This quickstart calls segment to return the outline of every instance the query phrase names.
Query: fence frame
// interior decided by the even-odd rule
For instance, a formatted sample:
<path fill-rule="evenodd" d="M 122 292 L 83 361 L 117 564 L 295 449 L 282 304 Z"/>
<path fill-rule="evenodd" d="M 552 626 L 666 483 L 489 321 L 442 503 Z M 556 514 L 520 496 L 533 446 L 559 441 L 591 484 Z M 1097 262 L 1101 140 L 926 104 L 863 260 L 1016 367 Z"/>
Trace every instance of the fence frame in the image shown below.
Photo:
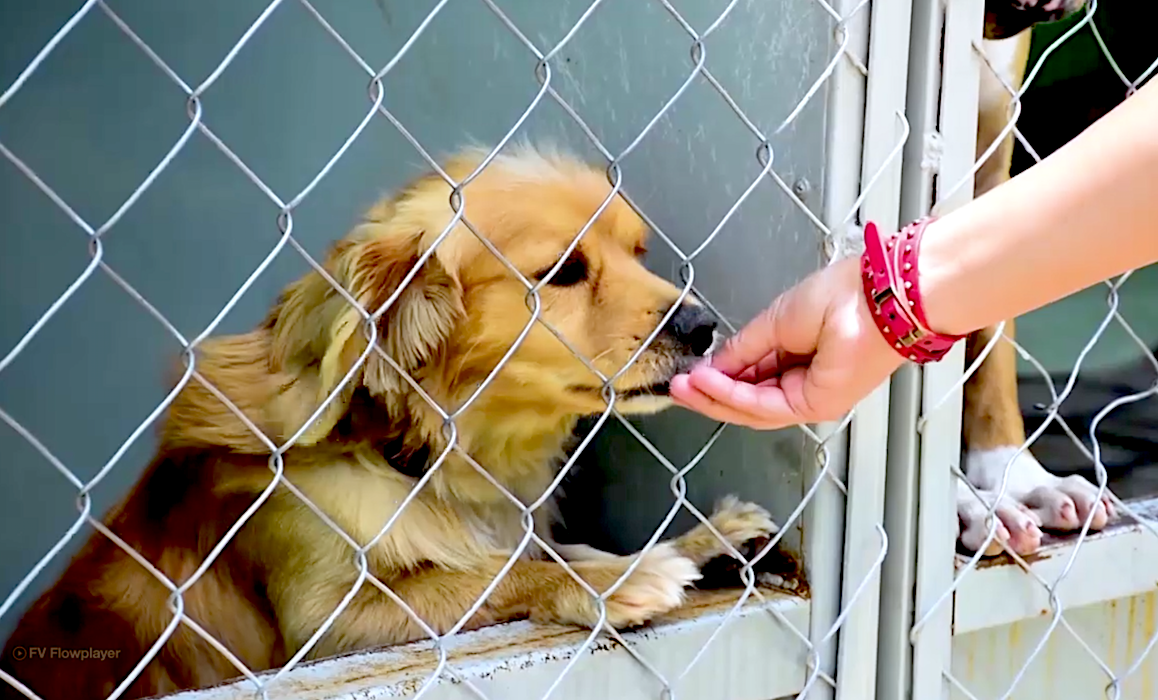
<path fill-rule="evenodd" d="M 849 148 L 861 148 L 862 183 L 868 183 L 879 171 L 879 179 L 867 194 L 861 208 L 861 222 L 872 220 L 887 228 L 898 223 L 902 183 L 902 161 L 891 157 L 890 151 L 901 137 L 906 151 L 913 133 L 905 115 L 909 60 L 908 49 L 912 8 L 912 0 L 898 0 L 891 2 L 874 2 L 871 6 L 867 62 L 870 67 L 864 89 L 864 127 L 859 142 Z M 849 468 L 846 482 L 850 493 L 847 504 L 843 601 L 853 600 L 852 584 L 867 572 L 870 528 L 880 528 L 880 542 L 887 550 L 894 547 L 887 524 L 887 457 L 892 429 L 890 413 L 891 389 L 888 380 L 858 404 L 849 432 Z M 872 584 L 841 630 L 838 699 L 863 697 L 864 688 L 876 688 L 883 658 L 879 655 L 879 627 L 889 618 L 883 614 L 891 596 L 882 590 L 885 573 L 893 557 L 885 557 Z M 857 85 L 838 73 L 834 78 L 831 105 L 838 115 L 852 110 L 840 109 L 839 89 L 851 92 L 848 84 Z M 840 153 L 830 146 L 829 158 L 839 163 Z M 833 137 L 838 138 L 842 131 L 834 124 Z M 835 200 L 835 187 L 829 187 L 830 198 Z"/>
<path fill-rule="evenodd" d="M 699 696 L 697 689 L 724 693 L 721 697 L 756 700 L 799 693 L 810 698 L 862 698 L 864 689 L 875 685 L 877 670 L 876 638 L 880 615 L 880 568 L 889 544 L 884 529 L 885 463 L 889 424 L 889 387 L 887 381 L 859 404 L 847 426 L 834 422 L 815 427 L 828 449 L 829 475 L 824 475 L 820 458 L 806 470 L 805 490 L 818 478 L 824 480 L 803 515 L 809 599 L 785 597 L 746 605 L 713 643 L 717 652 L 699 660 L 699 679 L 670 697 Z M 828 80 L 824 222 L 833 232 L 825 246 L 848 255 L 845 243 L 859 244 L 848 230 L 860 231 L 849 212 L 860 201 L 861 219 L 896 225 L 901 186 L 899 148 L 909 131 L 904 115 L 909 18 L 911 1 L 885 3 L 862 0 L 838 0 L 832 8 L 852 20 L 842 26 L 850 33 L 847 53 Z M 429 685 L 422 694 L 430 699 L 475 697 L 473 686 L 487 694 L 487 686 L 519 673 L 515 694 L 507 684 L 504 699 L 537 698 L 568 665 L 588 632 L 562 629 L 546 634 L 521 621 L 458 634 L 451 644 L 467 656 L 453 661 L 455 682 L 443 677 Z M 316 698 L 413 697 L 436 664 L 412 662 L 430 643 L 421 643 L 300 664 L 288 674 L 296 693 L 306 691 Z M 641 657 L 662 670 L 665 651 L 678 660 L 710 636 L 724 617 L 718 607 L 687 610 L 671 623 L 621 635 Z M 567 698 L 604 698 L 609 683 L 624 694 L 659 692 L 660 688 L 638 688 L 637 662 L 625 654 L 615 654 L 618 643 L 604 639 L 585 652 L 590 658 L 570 669 Z M 767 621 L 768 613 L 806 633 L 816 656 L 796 663 L 773 660 L 794 652 L 784 643 L 788 634 Z M 252 695 L 248 681 L 241 679 L 222 687 L 178 693 L 173 700 L 239 700 Z M 281 699 L 285 684 L 273 686 L 267 700 Z M 847 483 L 847 496 L 837 482 Z"/>
<path fill-rule="evenodd" d="M 805 556 L 811 598 L 784 596 L 747 604 L 713 642 L 689 688 L 680 690 L 681 697 L 701 697 L 705 688 L 728 698 L 759 700 L 797 693 L 812 698 L 861 698 L 876 682 L 881 567 L 889 545 L 884 526 L 890 391 L 887 381 L 860 404 L 851 420 L 817 426 L 825 451 L 808 470 L 802 493 L 817 480 L 822 481 L 804 512 Z M 908 65 L 908 36 L 912 1 L 839 0 L 831 5 L 847 21 L 838 23 L 835 46 L 849 40 L 825 88 L 827 94 L 823 220 L 833 235 L 821 242 L 838 256 L 860 252 L 847 247 L 858 222 L 870 219 L 888 227 L 897 225 L 902 184 L 901 148 L 911 133 L 904 116 Z M 503 699 L 538 698 L 571 663 L 575 650 L 588 635 L 588 630 L 539 630 L 522 621 L 460 634 L 449 644 L 468 655 L 451 663 L 455 672 L 426 685 L 423 681 L 436 664 L 416 663 L 412 653 L 429 642 L 300 664 L 285 675 L 296 682 L 277 684 L 262 696 L 267 700 L 309 693 L 312 698 L 413 697 L 416 692 L 431 698 L 467 697 L 506 674 L 520 674 L 512 694 L 508 684 Z M 728 606 L 695 607 L 676 613 L 668 624 L 622 635 L 632 640 L 633 655 L 610 653 L 619 645 L 604 639 L 584 652 L 592 657 L 569 672 L 585 678 L 565 696 L 604 699 L 609 685 L 629 694 L 675 698 L 676 691 L 664 692 L 651 677 L 646 688 L 640 684 L 639 659 L 658 667 L 682 663 L 688 653 L 665 654 L 665 650 L 694 651 L 714 636 Z M 242 678 L 228 685 L 176 694 L 174 698 L 205 700 L 254 697 L 250 682 Z M 793 650 L 791 635 L 768 619 L 768 613 L 802 631 L 812 646 L 807 659 Z"/>
<path fill-rule="evenodd" d="M 963 690 L 950 679 L 957 635 L 1039 619 L 1067 609 L 1154 593 L 1158 564 L 1140 554 L 1152 551 L 1158 512 L 1158 497 L 1129 502 L 1130 511 L 1145 522 L 1121 522 L 1079 540 L 1045 544 L 1036 556 L 1024 562 L 1007 561 L 971 570 L 958 582 L 960 563 L 956 550 L 954 471 L 961 471 L 962 389 L 966 370 L 961 343 L 941 362 L 923 367 L 903 367 L 892 380 L 886 521 L 894 551 L 883 572 L 882 611 L 899 610 L 902 614 L 881 617 L 881 680 L 876 689 L 879 700 L 947 698 Z M 915 131 L 905 154 L 902 218 L 908 222 L 932 213 L 944 215 L 973 198 L 980 71 L 988 70 L 981 55 L 984 0 L 955 0 L 914 5 L 907 110 Z M 1106 568 L 1127 560 L 1138 562 L 1118 577 L 1104 576 Z M 1061 580 L 1056 599 L 1041 582 Z M 1107 688 L 1108 695 L 1123 679 L 1120 675 Z M 1095 12 L 1095 4 L 1078 12 Z"/>
<path fill-rule="evenodd" d="M 882 679 L 876 690 L 879 700 L 946 697 L 948 689 L 943 673 L 951 662 L 952 607 L 939 597 L 952 583 L 956 535 L 952 469 L 960 464 L 962 400 L 960 382 L 964 369 L 964 346 L 960 343 L 938 363 L 921 368 L 904 366 L 894 375 L 890 411 L 886 528 L 894 540 L 894 557 L 885 568 L 882 610 L 899 611 L 891 617 L 883 617 L 880 631 Z M 956 186 L 973 171 L 981 61 L 974 48 L 980 43 L 985 0 L 955 0 L 951 2 L 914 3 L 909 56 L 909 85 L 906 103 L 913 134 L 907 145 L 900 207 L 902 220 L 911 221 L 932 213 L 944 213 L 973 199 L 971 185 Z M 913 634 L 913 623 L 930 615 L 920 634 Z"/>
<path fill-rule="evenodd" d="M 628 696 L 701 697 L 705 688 L 728 698 L 759 700 L 799 693 L 815 699 L 854 700 L 876 688 L 880 699 L 945 696 L 955 613 L 962 597 L 940 600 L 953 578 L 952 468 L 960 462 L 960 386 L 964 349 L 959 346 L 942 363 L 922 369 L 905 368 L 861 402 L 849 422 L 819 425 L 816 431 L 828 449 L 828 473 L 819 458 L 806 472 L 803 492 L 817 479 L 823 480 L 804 513 L 805 559 L 812 598 L 780 597 L 748 604 L 732 618 L 687 685 L 664 695 L 653 679 L 641 686 L 638 661 L 603 639 L 584 652 L 591 656 L 569 672 L 580 681 L 560 697 L 605 699 L 609 686 Z M 980 28 L 984 0 L 955 0 L 951 2 L 836 0 L 831 7 L 848 20 L 836 29 L 849 32 L 848 55 L 839 60 L 827 86 L 823 219 L 835 257 L 859 253 L 858 224 L 871 220 L 888 229 L 927 213 L 938 191 L 970 175 L 974 161 Z M 422 684 L 435 664 L 414 663 L 413 651 L 428 646 L 427 642 L 297 665 L 266 699 L 296 697 L 308 688 L 311 698 L 394 697 L 465 698 L 512 673 L 503 699 L 537 698 L 569 664 L 588 631 L 540 630 L 522 621 L 458 635 L 450 644 L 468 655 L 452 662 L 456 678 Z M 727 607 L 700 606 L 675 615 L 673 622 L 624 635 L 641 657 L 658 668 L 679 663 L 714 634 Z M 174 695 L 183 700 L 220 700 L 252 697 L 251 685 L 243 679 L 233 684 Z M 805 633 L 815 652 L 797 662 L 791 638 L 769 615 Z M 942 211 L 970 200 L 972 187 L 959 187 L 941 204 Z M 937 610 L 920 635 L 909 635 L 912 621 Z M 946 508 L 916 508 L 945 498 Z M 978 585 L 1009 585 L 993 577 Z"/>

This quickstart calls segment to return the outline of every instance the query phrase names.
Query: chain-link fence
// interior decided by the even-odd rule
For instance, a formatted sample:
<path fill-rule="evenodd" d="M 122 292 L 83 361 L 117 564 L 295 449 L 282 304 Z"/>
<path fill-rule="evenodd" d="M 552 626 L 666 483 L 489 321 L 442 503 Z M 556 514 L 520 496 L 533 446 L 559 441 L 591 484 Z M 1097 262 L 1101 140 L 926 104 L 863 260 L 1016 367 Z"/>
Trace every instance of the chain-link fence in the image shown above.
<path fill-rule="evenodd" d="M 914 569 L 897 573 L 895 582 L 910 582 L 917 593 L 912 617 L 890 629 L 891 653 L 911 663 L 911 678 L 896 678 L 886 696 L 899 697 L 908 681 L 913 697 L 992 698 L 1080 697 L 1153 698 L 1155 673 L 1154 562 L 1158 553 L 1152 498 L 1152 433 L 1147 433 L 1158 372 L 1154 351 L 1158 330 L 1152 320 L 1153 272 L 1143 268 L 1020 319 L 979 334 L 943 364 L 898 377 L 901 414 L 912 431 L 891 436 L 902 447 L 889 455 L 897 480 L 889 490 L 923 506 L 914 520 L 889 524 L 894 547 L 908 547 Z M 1105 1 L 1048 3 L 1052 16 L 1073 10 L 1067 19 L 1020 33 L 1003 33 L 993 25 L 981 2 L 954 2 L 915 18 L 915 57 L 923 54 L 933 67 L 910 87 L 909 112 L 915 132 L 933 135 L 921 145 L 924 169 L 906 169 L 905 218 L 947 211 L 1040 160 L 1135 91 L 1158 70 L 1158 52 L 1142 33 L 1149 8 Z"/>
<path fill-rule="evenodd" d="M 142 697 L 224 683 L 187 698 L 478 697 L 859 697 L 875 683 L 879 573 L 887 546 L 883 527 L 886 387 L 840 424 L 768 435 L 710 425 L 674 411 L 648 417 L 667 368 L 657 348 L 703 355 L 707 308 L 721 332 L 733 332 L 776 293 L 848 247 L 861 217 L 897 224 L 910 7 L 857 1 L 717 2 L 244 2 L 179 4 L 63 1 L 0 5 L 2 185 L 0 417 L 6 462 L 3 629 L 10 637 L 0 674 L 12 698 Z M 542 525 L 565 485 L 563 536 Z M 648 276 L 633 257 L 650 229 L 648 265 L 671 282 Z M 477 139 L 488 144 L 463 160 L 442 157 Z M 557 449 L 582 415 L 573 450 Z M 557 142 L 575 158 L 524 144 Z M 29 607 L 63 572 L 65 584 Z M 158 383 L 178 357 L 176 383 Z M 604 290 L 588 288 L 604 264 Z M 136 482 L 128 505 L 109 511 Z"/>

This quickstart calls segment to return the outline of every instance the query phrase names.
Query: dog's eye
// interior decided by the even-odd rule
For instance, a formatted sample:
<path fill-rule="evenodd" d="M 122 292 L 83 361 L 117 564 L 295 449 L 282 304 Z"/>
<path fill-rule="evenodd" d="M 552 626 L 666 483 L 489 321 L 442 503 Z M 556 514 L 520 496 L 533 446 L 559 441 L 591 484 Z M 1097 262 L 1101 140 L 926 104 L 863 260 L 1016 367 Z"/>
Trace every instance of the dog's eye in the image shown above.
<path fill-rule="evenodd" d="M 576 251 L 562 264 L 553 276 L 548 280 L 548 285 L 566 287 L 576 285 L 586 280 L 588 276 L 588 264 L 584 256 Z M 554 263 L 535 274 L 535 280 L 541 280 L 547 277 L 554 265 Z"/>

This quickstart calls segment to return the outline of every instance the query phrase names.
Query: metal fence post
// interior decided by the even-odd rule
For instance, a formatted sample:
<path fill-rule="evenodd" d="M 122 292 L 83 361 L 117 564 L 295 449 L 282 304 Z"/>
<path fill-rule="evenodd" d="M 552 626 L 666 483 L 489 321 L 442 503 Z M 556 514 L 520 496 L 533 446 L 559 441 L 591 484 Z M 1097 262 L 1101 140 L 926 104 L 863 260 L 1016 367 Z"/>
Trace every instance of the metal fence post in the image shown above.
<path fill-rule="evenodd" d="M 863 95 L 864 111 L 863 129 L 852 135 L 862 150 L 861 183 L 875 182 L 862 204 L 860 221 L 873 220 L 888 228 L 897 222 L 901 177 L 901 163 L 894 150 L 912 136 L 904 116 L 905 102 L 910 2 L 874 3 L 868 22 L 867 62 L 870 67 Z M 846 512 L 845 557 L 843 600 L 848 601 L 857 595 L 858 582 L 877 565 L 878 552 L 884 553 L 887 562 L 891 546 L 882 525 L 885 514 L 885 469 L 888 434 L 889 385 L 887 381 L 859 404 L 849 435 L 849 491 L 856 496 L 849 499 Z M 877 642 L 882 603 L 892 606 L 892 592 L 882 591 L 879 573 L 852 610 L 841 634 L 838 698 L 863 698 L 876 685 L 881 660 Z M 846 253 L 860 251 L 857 226 L 835 232 L 845 237 Z"/>
<path fill-rule="evenodd" d="M 947 693 L 943 673 L 950 661 L 952 609 L 937 597 L 951 584 L 954 531 L 951 467 L 960 460 L 960 392 L 926 421 L 925 414 L 960 377 L 964 350 L 959 346 L 937 366 L 920 371 L 912 367 L 902 368 L 894 378 L 890 427 L 886 527 L 893 542 L 893 555 L 884 569 L 884 589 L 896 598 L 881 604 L 890 614 L 882 618 L 880 639 L 882 660 L 878 697 L 889 700 L 939 698 Z M 983 0 L 960 0 L 943 7 L 941 3 L 914 2 L 910 56 L 910 87 L 907 97 L 907 111 L 913 131 L 905 153 L 901 216 L 907 222 L 928 213 L 938 186 L 956 182 L 969 173 L 973 160 L 973 136 L 976 132 L 978 63 L 972 44 L 980 37 Z M 946 205 L 955 205 L 972 197 L 972 187 L 962 187 Z M 924 618 L 924 627 L 914 634 L 913 623 Z M 942 139 L 942 133 L 952 134 L 952 139 Z"/>

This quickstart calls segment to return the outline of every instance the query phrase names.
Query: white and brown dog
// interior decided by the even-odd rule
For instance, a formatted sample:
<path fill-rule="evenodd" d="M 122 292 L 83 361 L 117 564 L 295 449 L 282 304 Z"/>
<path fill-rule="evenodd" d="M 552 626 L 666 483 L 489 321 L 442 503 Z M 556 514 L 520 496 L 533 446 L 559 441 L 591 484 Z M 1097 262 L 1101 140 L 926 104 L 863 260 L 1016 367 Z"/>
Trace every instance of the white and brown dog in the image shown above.
<path fill-rule="evenodd" d="M 1104 528 L 1115 511 L 1106 493 L 1099 500 L 1096 486 L 1079 476 L 1060 477 L 1046 471 L 1028 450 L 1019 451 L 1027 438 L 1019 405 L 1016 351 L 1012 344 L 1000 339 L 964 388 L 964 472 L 971 483 L 986 496 L 986 503 L 980 502 L 965 484 L 958 480 L 957 493 L 960 545 L 974 553 L 985 540 L 989 528 L 985 521 L 988 506 L 995 501 L 1006 466 L 1011 464 L 1006 492 L 996 510 L 999 520 L 997 535 L 985 553 L 997 554 L 1007 547 L 1020 554 L 1030 554 L 1040 548 L 1043 530 L 1059 532 L 1078 531 L 1093 510 L 1092 531 Z M 978 131 L 975 151 L 979 159 L 999 138 L 1001 142 L 976 174 L 974 195 L 978 197 L 1010 178 L 1014 144 L 1013 132 L 1001 137 L 1012 116 L 1012 96 L 1006 86 L 1019 91 L 1026 73 L 1033 25 L 1058 20 L 1083 7 L 1084 0 L 987 0 L 983 47 L 989 63 L 998 74 L 983 66 L 981 70 Z M 967 365 L 971 363 L 993 338 L 997 328 L 987 328 L 967 338 Z M 1014 319 L 1008 319 L 1003 335 L 1014 338 Z"/>

